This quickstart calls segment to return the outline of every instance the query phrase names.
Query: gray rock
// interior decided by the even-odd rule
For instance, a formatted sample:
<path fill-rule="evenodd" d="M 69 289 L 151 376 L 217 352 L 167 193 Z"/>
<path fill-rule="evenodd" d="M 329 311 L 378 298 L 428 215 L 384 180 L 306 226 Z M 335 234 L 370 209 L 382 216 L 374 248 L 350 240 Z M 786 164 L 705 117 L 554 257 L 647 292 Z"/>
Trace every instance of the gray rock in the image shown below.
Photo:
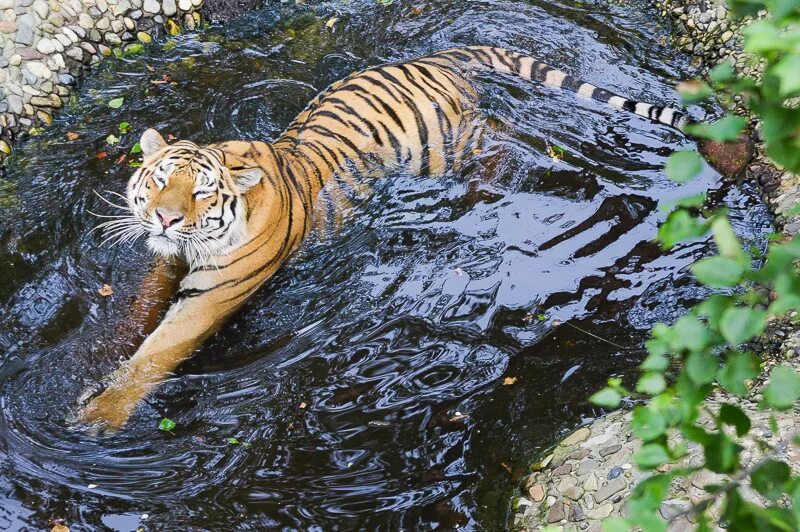
<path fill-rule="evenodd" d="M 600 449 L 599 453 L 601 457 L 605 458 L 607 456 L 615 453 L 621 449 L 621 444 L 616 444 Z"/>
<path fill-rule="evenodd" d="M 67 56 L 79 62 L 83 60 L 83 52 L 81 48 L 74 47 L 67 50 L 66 53 Z"/>
<path fill-rule="evenodd" d="M 574 504 L 570 506 L 569 517 L 569 521 L 573 522 L 577 522 L 585 520 L 585 515 L 583 509 L 579 504 Z"/>
<path fill-rule="evenodd" d="M 119 35 L 116 34 L 111 32 L 109 32 L 105 34 L 105 38 L 106 42 L 112 45 L 117 45 L 121 44 L 122 41 Z"/>
<path fill-rule="evenodd" d="M 13 113 L 17 114 L 21 114 L 23 109 L 23 102 L 21 97 L 14 94 L 9 94 L 5 97 Z"/>
<path fill-rule="evenodd" d="M 172 16 L 176 14 L 177 8 L 175 0 L 162 0 L 162 9 L 165 16 Z"/>
<path fill-rule="evenodd" d="M 160 8 L 159 3 L 155 0 L 144 0 L 143 5 L 143 10 L 149 13 L 156 14 L 160 12 Z"/>
<path fill-rule="evenodd" d="M 547 516 L 547 523 L 556 523 L 561 521 L 566 518 L 565 511 L 565 504 L 561 501 L 557 501 L 551 506 Z"/>
<path fill-rule="evenodd" d="M 68 74 L 60 74 L 59 73 L 58 78 L 59 83 L 66 85 L 72 85 L 75 81 L 74 77 L 72 75 Z"/>
<path fill-rule="evenodd" d="M 110 25 L 110 21 L 106 18 L 100 18 L 95 24 L 95 28 L 102 31 L 109 29 Z"/>
<path fill-rule="evenodd" d="M 29 46 L 33 44 L 34 36 L 34 21 L 32 15 L 27 14 L 17 19 L 17 32 L 14 40 L 19 44 L 27 45 Z"/>
<path fill-rule="evenodd" d="M 89 15 L 85 13 L 81 13 L 78 17 L 78 22 L 79 26 L 85 30 L 91 30 L 94 26 L 94 20 Z"/>
<path fill-rule="evenodd" d="M 627 483 L 624 477 L 617 477 L 606 483 L 597 490 L 594 495 L 594 499 L 598 504 L 601 503 L 627 487 Z"/>
<path fill-rule="evenodd" d="M 581 476 L 585 475 L 594 470 L 598 466 L 598 462 L 592 459 L 588 459 L 580 463 L 577 470 L 577 475 Z"/>
<path fill-rule="evenodd" d="M 42 0 L 37 0 L 33 2 L 33 10 L 38 14 L 41 19 L 47 19 L 49 12 L 49 8 L 46 2 Z"/>

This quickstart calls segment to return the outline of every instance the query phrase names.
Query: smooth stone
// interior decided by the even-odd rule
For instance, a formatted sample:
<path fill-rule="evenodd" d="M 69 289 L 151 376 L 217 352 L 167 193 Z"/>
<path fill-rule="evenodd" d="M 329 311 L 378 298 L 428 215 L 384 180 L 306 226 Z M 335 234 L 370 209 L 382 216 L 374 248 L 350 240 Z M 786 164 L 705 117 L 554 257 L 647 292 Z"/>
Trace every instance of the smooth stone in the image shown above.
<path fill-rule="evenodd" d="M 49 8 L 46 2 L 41 0 L 37 0 L 33 2 L 33 10 L 38 14 L 41 19 L 47 19 L 49 12 Z"/>
<path fill-rule="evenodd" d="M 7 34 L 15 33 L 16 29 L 16 24 L 13 22 L 6 21 L 2 21 L 1 23 L 0 21 L 0 32 Z"/>
<path fill-rule="evenodd" d="M 584 489 L 578 486 L 573 486 L 562 492 L 564 496 L 574 501 L 578 501 L 583 497 L 584 493 Z"/>
<path fill-rule="evenodd" d="M 126 29 L 130 31 L 132 31 L 136 28 L 136 24 L 135 23 L 131 18 L 127 17 L 123 18 L 123 23 Z"/>
<path fill-rule="evenodd" d="M 192 5 L 191 0 L 179 0 L 178 3 L 178 7 L 179 7 L 181 11 L 189 11 L 192 7 Z"/>
<path fill-rule="evenodd" d="M 10 65 L 14 66 L 18 66 L 21 64 L 22 58 L 19 54 L 15 54 L 10 57 L 9 61 Z"/>
<path fill-rule="evenodd" d="M 599 453 L 601 457 L 605 458 L 607 456 L 615 453 L 621 449 L 621 444 L 615 444 L 617 445 L 613 445 L 600 449 Z"/>
<path fill-rule="evenodd" d="M 571 434 L 560 443 L 560 445 L 566 447 L 574 445 L 584 441 L 588 439 L 591 433 L 590 429 L 583 427 L 576 431 Z"/>
<path fill-rule="evenodd" d="M 7 94 L 6 97 L 7 101 L 12 112 L 16 114 L 21 114 L 23 110 L 23 102 L 21 97 L 14 94 Z"/>
<path fill-rule="evenodd" d="M 94 21 L 89 15 L 85 13 L 81 13 L 78 17 L 78 22 L 79 26 L 85 30 L 91 30 L 94 26 Z"/>
<path fill-rule="evenodd" d="M 590 459 L 584 461 L 579 464 L 577 471 L 577 475 L 582 476 L 592 471 L 597 468 L 598 464 L 597 460 Z"/>
<path fill-rule="evenodd" d="M 572 471 L 572 464 L 564 464 L 556 468 L 552 471 L 553 476 L 560 476 L 568 474 Z"/>
<path fill-rule="evenodd" d="M 540 502 L 544 499 L 545 495 L 545 490 L 543 486 L 539 484 L 536 484 L 529 489 L 529 494 L 531 498 L 534 502 Z"/>
<path fill-rule="evenodd" d="M 616 466 L 610 470 L 608 474 L 607 479 L 611 480 L 616 478 L 620 476 L 623 472 L 622 468 L 618 466 Z"/>
<path fill-rule="evenodd" d="M 124 23 L 120 20 L 113 20 L 111 23 L 111 29 L 116 33 L 122 33 L 125 28 Z"/>
<path fill-rule="evenodd" d="M 46 38 L 41 38 L 37 44 L 37 50 L 43 54 L 48 55 L 56 51 L 56 48 L 54 44 L 50 39 Z"/>
<path fill-rule="evenodd" d="M 162 8 L 164 15 L 169 16 L 173 16 L 177 12 L 177 8 L 175 0 L 162 0 Z"/>
<path fill-rule="evenodd" d="M 627 487 L 627 483 L 624 477 L 618 477 L 609 481 L 602 486 L 595 492 L 594 496 L 596 503 L 601 503 Z"/>
<path fill-rule="evenodd" d="M 95 24 L 95 28 L 102 31 L 109 29 L 110 25 L 110 21 L 106 18 L 100 18 Z"/>
<path fill-rule="evenodd" d="M 590 473 L 587 477 L 585 482 L 583 486 L 586 491 L 596 491 L 599 486 L 598 479 L 594 473 Z"/>
<path fill-rule="evenodd" d="M 610 516 L 613 511 L 614 506 L 610 503 L 608 503 L 586 511 L 585 513 L 588 518 L 594 520 L 600 520 L 605 519 Z"/>
<path fill-rule="evenodd" d="M 43 63 L 36 61 L 31 61 L 26 64 L 26 68 L 33 74 L 39 78 L 48 79 L 51 77 L 52 73 Z"/>
<path fill-rule="evenodd" d="M 105 34 L 105 38 L 106 42 L 112 45 L 117 45 L 121 44 L 122 40 L 119 35 L 110 32 Z"/>
<path fill-rule="evenodd" d="M 569 517 L 569 521 L 573 522 L 577 522 L 585 520 L 585 514 L 582 507 L 578 504 L 574 504 L 570 506 Z"/>
<path fill-rule="evenodd" d="M 159 3 L 155 0 L 144 0 L 142 7 L 144 11 L 150 13 L 155 14 L 159 13 L 160 9 Z"/>

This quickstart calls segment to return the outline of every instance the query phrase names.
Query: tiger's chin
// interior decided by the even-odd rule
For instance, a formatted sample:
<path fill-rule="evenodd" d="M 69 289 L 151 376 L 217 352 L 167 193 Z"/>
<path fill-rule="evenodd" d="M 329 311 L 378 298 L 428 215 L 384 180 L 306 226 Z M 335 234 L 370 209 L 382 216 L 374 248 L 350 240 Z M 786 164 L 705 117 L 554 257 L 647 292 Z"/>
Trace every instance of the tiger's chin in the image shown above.
<path fill-rule="evenodd" d="M 176 242 L 162 235 L 152 235 L 147 240 L 147 245 L 154 254 L 167 258 L 178 257 L 183 255 L 181 248 Z"/>

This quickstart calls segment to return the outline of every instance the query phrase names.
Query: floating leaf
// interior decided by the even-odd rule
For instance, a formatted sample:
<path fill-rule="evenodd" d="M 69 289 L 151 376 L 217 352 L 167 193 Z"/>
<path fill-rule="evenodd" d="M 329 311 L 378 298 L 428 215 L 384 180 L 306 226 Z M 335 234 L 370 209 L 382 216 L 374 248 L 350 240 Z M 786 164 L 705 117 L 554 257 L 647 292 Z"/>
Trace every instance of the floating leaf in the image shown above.
<path fill-rule="evenodd" d="M 79 138 L 79 133 L 70 131 L 66 133 L 67 140 L 72 141 L 73 141 Z"/>
<path fill-rule="evenodd" d="M 170 432 L 176 427 L 176 423 L 172 420 L 168 418 L 162 418 L 158 426 L 159 430 Z"/>
<path fill-rule="evenodd" d="M 107 144 L 111 145 L 115 145 L 119 142 L 119 138 L 112 134 L 111 134 L 107 136 L 106 140 Z"/>
<path fill-rule="evenodd" d="M 130 127 L 130 123 L 125 121 L 124 121 L 119 124 L 119 129 L 120 133 L 124 134 L 127 133 Z"/>
<path fill-rule="evenodd" d="M 503 381 L 503 385 L 505 386 L 509 386 L 514 384 L 518 381 L 516 377 L 505 377 Z"/>
<path fill-rule="evenodd" d="M 101 288 L 98 289 L 98 293 L 102 296 L 104 297 L 108 297 L 112 295 L 113 294 L 113 290 L 111 286 L 107 284 L 103 284 Z"/>
<path fill-rule="evenodd" d="M 124 102 L 124 98 L 123 97 L 119 97 L 113 99 L 108 102 L 108 106 L 114 109 L 118 109 L 122 106 Z"/>

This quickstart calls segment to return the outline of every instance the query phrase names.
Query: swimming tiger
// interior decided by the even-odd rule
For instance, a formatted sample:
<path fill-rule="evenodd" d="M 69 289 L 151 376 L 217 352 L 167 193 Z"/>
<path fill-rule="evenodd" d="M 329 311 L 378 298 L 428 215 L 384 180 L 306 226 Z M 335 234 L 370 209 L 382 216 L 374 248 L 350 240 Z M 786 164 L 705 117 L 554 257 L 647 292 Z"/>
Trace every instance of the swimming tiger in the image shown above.
<path fill-rule="evenodd" d="M 144 161 L 129 181 L 126 195 L 128 218 L 108 223 L 110 228 L 128 239 L 146 233 L 148 246 L 157 255 L 182 259 L 189 265 L 174 300 L 159 326 L 147 337 L 132 357 L 110 376 L 106 389 L 82 407 L 79 419 L 113 430 L 125 424 L 142 398 L 168 376 L 257 291 L 299 246 L 311 228 L 312 212 L 322 189 L 334 174 L 368 173 L 378 168 L 402 168 L 424 175 L 438 175 L 454 167 L 470 155 L 483 132 L 477 106 L 476 73 L 490 70 L 562 88 L 680 130 L 688 123 L 684 114 L 675 109 L 633 101 L 570 76 L 522 54 L 500 48 L 475 46 L 443 51 L 409 61 L 363 70 L 333 84 L 312 100 L 279 138 L 272 143 L 259 141 L 231 141 L 203 146 L 182 139 L 169 145 L 156 130 L 146 129 L 140 140 Z"/>

